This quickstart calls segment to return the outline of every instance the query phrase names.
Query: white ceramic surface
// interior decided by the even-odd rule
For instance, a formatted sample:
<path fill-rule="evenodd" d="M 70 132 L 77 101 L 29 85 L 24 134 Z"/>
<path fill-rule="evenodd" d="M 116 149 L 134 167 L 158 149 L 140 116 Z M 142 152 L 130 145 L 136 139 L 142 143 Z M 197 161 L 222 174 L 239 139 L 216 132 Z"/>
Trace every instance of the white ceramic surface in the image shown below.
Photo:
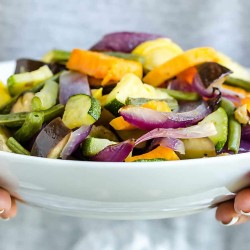
<path fill-rule="evenodd" d="M 4 152 L 0 152 L 0 184 L 14 195 L 31 205 L 59 213 L 76 216 L 109 219 L 149 219 L 175 217 L 199 212 L 214 206 L 219 202 L 232 198 L 237 191 L 250 183 L 250 153 L 228 156 L 223 156 L 211 158 L 179 161 L 139 163 L 106 163 L 57 160 L 23 156 Z M 5 80 L 14 68 L 14 62 L 0 63 L 0 79 Z"/>

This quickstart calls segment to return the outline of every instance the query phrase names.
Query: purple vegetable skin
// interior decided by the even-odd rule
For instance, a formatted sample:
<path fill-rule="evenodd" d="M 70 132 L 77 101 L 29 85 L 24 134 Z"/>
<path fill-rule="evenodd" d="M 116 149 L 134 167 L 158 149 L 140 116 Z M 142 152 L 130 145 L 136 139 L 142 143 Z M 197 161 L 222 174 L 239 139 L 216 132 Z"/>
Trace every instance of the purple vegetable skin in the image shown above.
<path fill-rule="evenodd" d="M 180 153 L 181 154 L 185 154 L 185 150 L 184 143 L 179 139 L 170 137 L 166 137 L 164 138 L 157 138 L 153 140 L 150 146 L 150 149 L 148 150 L 152 150 L 155 147 L 159 145 L 162 146 L 170 148 L 175 151 Z"/>
<path fill-rule="evenodd" d="M 67 72 L 62 73 L 59 80 L 59 102 L 64 105 L 65 105 L 68 100 L 72 95 L 79 94 L 84 94 L 91 95 L 91 92 L 87 76 L 83 74 L 75 72 L 65 71 Z"/>
<path fill-rule="evenodd" d="M 114 32 L 116 33 L 111 33 L 106 35 L 98 42 L 93 46 L 92 46 L 90 50 L 97 51 L 109 51 L 120 52 L 129 53 L 137 46 L 143 42 L 150 40 L 153 40 L 162 36 L 154 34 L 145 33 L 133 32 Z"/>
<path fill-rule="evenodd" d="M 91 161 L 95 161 L 112 162 L 123 162 L 133 149 L 134 145 L 134 140 L 130 139 L 132 140 L 127 140 L 123 142 L 105 147 L 104 149 L 94 156 L 90 158 Z"/>
<path fill-rule="evenodd" d="M 84 125 L 82 126 L 73 132 L 71 133 L 70 137 L 61 154 L 62 159 L 67 159 L 79 146 L 82 142 L 89 134 L 91 130 L 92 126 L 84 126 Z"/>
<path fill-rule="evenodd" d="M 181 113 L 165 112 L 161 112 L 150 109 L 145 108 L 136 106 L 126 106 L 120 109 L 119 113 L 126 121 L 137 127 L 141 129 L 147 130 L 151 130 L 157 128 L 176 128 L 187 127 L 196 124 L 209 114 L 211 113 L 210 107 L 203 101 L 198 107 L 193 110 Z"/>
<path fill-rule="evenodd" d="M 179 128 L 175 129 L 171 128 L 166 129 L 164 128 L 157 128 L 147 133 L 140 137 L 136 140 L 135 145 L 139 145 L 138 144 L 148 140 L 165 137 L 170 138 L 182 139 L 197 138 L 202 138 L 211 136 L 216 134 L 217 132 L 215 127 L 213 123 L 211 122 L 212 123 L 208 123 L 191 126 L 187 128 Z"/>
<path fill-rule="evenodd" d="M 211 98 L 216 96 L 220 93 L 220 89 L 222 84 L 225 80 L 228 75 L 233 72 L 217 63 L 205 63 L 198 67 L 198 71 L 194 77 L 192 84 L 195 91 L 204 97 Z"/>

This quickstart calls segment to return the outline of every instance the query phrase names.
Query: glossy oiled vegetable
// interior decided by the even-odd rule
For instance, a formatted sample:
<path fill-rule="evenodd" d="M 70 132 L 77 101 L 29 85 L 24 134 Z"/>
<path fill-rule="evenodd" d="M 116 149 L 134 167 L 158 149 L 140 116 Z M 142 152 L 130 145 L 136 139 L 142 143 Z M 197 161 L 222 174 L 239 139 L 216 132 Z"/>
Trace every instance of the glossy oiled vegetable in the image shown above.
<path fill-rule="evenodd" d="M 52 158 L 57 158 L 59 157 L 61 152 L 66 144 L 69 138 L 71 130 L 64 125 L 60 118 L 57 118 L 52 121 L 46 126 L 42 130 L 38 135 L 34 143 L 31 151 L 31 155 L 36 156 Z"/>
<path fill-rule="evenodd" d="M 143 78 L 144 82 L 150 84 L 154 86 L 159 86 L 165 81 L 177 75 L 183 71 L 191 67 L 207 62 L 217 62 L 218 60 L 218 56 L 215 50 L 211 48 L 196 48 L 187 51 L 173 58 L 161 65 L 155 68 L 151 71 Z"/>
<path fill-rule="evenodd" d="M 128 162 L 133 165 L 137 162 L 182 160 L 217 156 L 222 155 L 250 152 L 250 74 L 246 68 L 213 48 L 203 47 L 184 50 L 172 40 L 161 36 L 135 32 L 116 32 L 105 36 L 89 50 L 83 48 L 64 51 L 56 49 L 46 53 L 42 60 L 22 59 L 18 60 L 15 73 L 9 77 L 7 87 L 0 84 L 0 150 L 20 154 L 67 160 L 111 162 Z"/>
<path fill-rule="evenodd" d="M 72 51 L 71 55 L 67 64 L 68 69 L 78 71 L 85 74 L 89 75 L 102 80 L 102 85 L 106 85 L 110 83 L 119 81 L 125 74 L 129 73 L 133 73 L 141 78 L 142 76 L 142 64 L 137 62 L 114 57 L 100 53 L 83 50 L 76 49 Z"/>

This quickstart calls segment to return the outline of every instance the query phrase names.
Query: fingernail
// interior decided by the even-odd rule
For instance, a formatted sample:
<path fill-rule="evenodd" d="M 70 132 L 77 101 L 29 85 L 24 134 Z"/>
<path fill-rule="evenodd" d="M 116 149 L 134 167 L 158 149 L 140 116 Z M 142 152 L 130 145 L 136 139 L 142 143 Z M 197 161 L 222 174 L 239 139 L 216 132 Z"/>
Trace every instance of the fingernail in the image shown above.
<path fill-rule="evenodd" d="M 6 221 L 10 220 L 9 216 L 8 218 L 2 218 L 2 220 Z"/>
<path fill-rule="evenodd" d="M 250 212 L 245 212 L 241 210 L 240 213 L 241 214 L 245 216 L 249 216 L 250 218 Z"/>
<path fill-rule="evenodd" d="M 0 214 L 4 213 L 5 210 L 3 208 L 1 211 L 0 209 Z"/>
<path fill-rule="evenodd" d="M 222 225 L 227 226 L 231 226 L 235 224 L 236 224 L 239 219 L 239 217 L 237 216 L 235 217 L 233 217 L 231 221 L 229 223 L 225 223 L 221 222 Z"/>

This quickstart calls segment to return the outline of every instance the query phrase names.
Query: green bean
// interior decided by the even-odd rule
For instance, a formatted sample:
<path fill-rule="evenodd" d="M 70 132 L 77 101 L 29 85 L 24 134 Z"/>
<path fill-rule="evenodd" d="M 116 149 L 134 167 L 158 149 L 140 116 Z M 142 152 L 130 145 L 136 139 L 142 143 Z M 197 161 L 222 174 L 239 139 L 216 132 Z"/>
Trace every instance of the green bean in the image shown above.
<path fill-rule="evenodd" d="M 130 60 L 139 62 L 143 64 L 145 60 L 144 57 L 137 55 L 132 54 L 130 53 L 114 52 L 103 52 L 104 54 L 119 58 L 126 59 L 126 60 Z"/>
<path fill-rule="evenodd" d="M 22 126 L 14 135 L 15 139 L 20 142 L 24 142 L 27 141 L 32 138 L 32 136 L 38 132 L 41 128 L 44 120 L 44 114 L 41 112 L 32 112 L 27 114 L 25 121 Z"/>
<path fill-rule="evenodd" d="M 195 92 L 186 92 L 175 90 L 165 89 L 167 93 L 168 94 L 177 100 L 194 101 L 199 100 L 201 98 L 200 95 Z"/>
<path fill-rule="evenodd" d="M 44 111 L 39 111 L 42 112 L 43 112 L 44 116 L 44 122 L 48 122 L 52 120 L 57 117 L 61 116 L 63 114 L 64 110 L 64 105 L 60 104 L 59 104 L 57 105 L 56 105 L 49 109 Z"/>
<path fill-rule="evenodd" d="M 234 153 L 238 153 L 239 148 L 240 144 L 241 136 L 241 124 L 233 117 L 235 116 L 231 116 L 229 119 L 229 126 L 228 143 L 228 149 L 234 152 Z"/>
<path fill-rule="evenodd" d="M 42 90 L 36 93 L 32 100 L 32 110 L 35 111 L 46 110 L 50 108 L 56 104 L 59 86 L 58 85 L 55 81 L 49 80 L 47 81 L 46 81 Z"/>
<path fill-rule="evenodd" d="M 27 114 L 27 112 L 22 112 L 18 113 L 4 114 L 0 115 L 0 125 L 4 125 L 10 127 L 17 127 L 22 126 L 26 118 Z"/>
<path fill-rule="evenodd" d="M 233 86 L 239 87 L 247 91 L 250 91 L 250 82 L 240 79 L 229 77 L 228 77 L 225 82 L 225 84 Z"/>
<path fill-rule="evenodd" d="M 229 117 L 234 114 L 235 109 L 235 105 L 229 100 L 225 98 L 222 98 L 220 104 L 220 105 L 226 112 Z"/>
<path fill-rule="evenodd" d="M 44 55 L 42 60 L 47 63 L 55 62 L 59 62 L 68 61 L 71 53 L 72 52 L 60 50 L 53 50 L 51 51 L 50 51 L 46 54 Z"/>
<path fill-rule="evenodd" d="M 29 113 L 30 112 L 19 112 L 21 113 L 16 113 L 4 114 L 0 115 L 0 125 L 4 125 L 8 127 L 18 127 L 22 126 L 25 121 L 26 118 Z M 44 122 L 48 122 L 57 117 L 62 115 L 64 111 L 64 105 L 60 104 L 58 104 L 47 110 L 43 111 L 38 111 L 41 112 L 44 116 Z"/>
<path fill-rule="evenodd" d="M 9 139 L 8 137 L 7 143 L 6 143 L 8 147 L 12 150 L 12 152 L 19 154 L 26 155 L 30 155 L 30 152 L 25 149 L 17 140 L 12 137 L 10 137 Z"/>

